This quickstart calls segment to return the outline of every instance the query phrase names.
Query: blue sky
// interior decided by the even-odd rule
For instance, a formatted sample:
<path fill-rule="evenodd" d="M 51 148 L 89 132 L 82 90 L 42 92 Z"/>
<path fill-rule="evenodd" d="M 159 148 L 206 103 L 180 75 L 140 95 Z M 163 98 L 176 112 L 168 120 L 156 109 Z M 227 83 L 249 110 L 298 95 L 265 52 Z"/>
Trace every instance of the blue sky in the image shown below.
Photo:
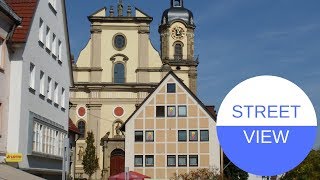
<path fill-rule="evenodd" d="M 320 1 L 316 0 L 303 1 L 299 0 L 204 0 L 197 1 L 192 0 L 185 0 L 185 6 L 193 11 L 197 27 L 196 32 L 196 53 L 200 58 L 200 63 L 198 71 L 198 95 L 205 104 L 212 104 L 219 107 L 223 99 L 235 85 L 248 78 L 259 75 L 275 75 L 288 79 L 302 88 L 307 94 L 313 103 L 317 112 L 317 116 L 320 117 L 320 10 Z M 71 48 L 76 57 L 86 44 L 90 36 L 89 23 L 87 16 L 104 6 L 116 5 L 117 0 L 68 0 L 67 5 Z M 159 49 L 159 40 L 158 27 L 163 11 L 170 6 L 169 0 L 124 0 L 125 4 L 136 6 L 154 18 L 151 28 L 150 36 L 154 45 Z M 320 147 L 320 125 L 319 128 L 318 139 L 315 147 Z"/>

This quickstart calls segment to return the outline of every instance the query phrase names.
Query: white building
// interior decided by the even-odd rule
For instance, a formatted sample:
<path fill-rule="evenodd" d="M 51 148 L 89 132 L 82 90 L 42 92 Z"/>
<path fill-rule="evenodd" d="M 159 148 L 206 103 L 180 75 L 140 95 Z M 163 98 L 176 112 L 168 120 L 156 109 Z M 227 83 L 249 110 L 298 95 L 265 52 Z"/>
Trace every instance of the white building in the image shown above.
<path fill-rule="evenodd" d="M 8 42 L 12 36 L 12 32 L 15 30 L 16 26 L 21 23 L 21 18 L 17 16 L 7 4 L 2 0 L 0 0 L 0 163 L 3 162 L 6 152 L 7 137 L 8 109 L 9 86 L 10 76 L 9 77 L 10 71 L 10 63 L 8 53 L 11 50 L 8 46 Z"/>
<path fill-rule="evenodd" d="M 16 0 L 6 0 L 10 6 L 22 19 L 22 24 L 15 30 L 12 40 L 12 45 L 13 51 L 10 55 L 10 73 L 8 129 L 7 153 L 23 153 L 23 161 L 17 164 L 19 168 L 36 175 L 49 179 L 60 179 L 62 166 L 62 155 L 63 139 L 67 136 L 68 128 L 69 98 L 69 88 L 72 84 L 72 77 L 68 34 L 65 4 L 65 0 L 30 0 L 26 1 Z"/>

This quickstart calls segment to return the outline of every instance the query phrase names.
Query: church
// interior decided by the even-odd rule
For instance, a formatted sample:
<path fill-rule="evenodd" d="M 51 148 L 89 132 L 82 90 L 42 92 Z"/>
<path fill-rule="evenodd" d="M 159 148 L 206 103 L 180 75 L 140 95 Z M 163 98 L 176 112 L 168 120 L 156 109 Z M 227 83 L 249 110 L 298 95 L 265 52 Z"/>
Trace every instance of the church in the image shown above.
<path fill-rule="evenodd" d="M 213 168 L 220 169 L 220 148 L 215 129 L 215 124 L 216 115 L 213 107 L 205 106 L 197 97 L 197 68 L 200 62 L 194 55 L 194 35 L 196 27 L 193 13 L 185 7 L 183 0 L 170 0 L 170 6 L 163 13 L 159 28 L 160 44 L 160 53 L 155 49 L 150 40 L 150 25 L 153 20 L 151 16 L 136 7 L 126 6 L 120 0 L 116 6 L 105 7 L 95 12 L 89 16 L 91 37 L 73 66 L 74 86 L 70 91 L 70 98 L 71 104 L 70 117 L 82 134 L 76 145 L 74 168 L 76 178 L 86 178 L 83 168 L 82 161 L 86 145 L 85 140 L 88 131 L 93 131 L 100 169 L 93 175 L 93 179 L 107 179 L 111 176 L 123 172 L 126 166 L 131 171 L 135 171 L 155 179 L 168 179 L 178 174 L 201 168 Z"/>

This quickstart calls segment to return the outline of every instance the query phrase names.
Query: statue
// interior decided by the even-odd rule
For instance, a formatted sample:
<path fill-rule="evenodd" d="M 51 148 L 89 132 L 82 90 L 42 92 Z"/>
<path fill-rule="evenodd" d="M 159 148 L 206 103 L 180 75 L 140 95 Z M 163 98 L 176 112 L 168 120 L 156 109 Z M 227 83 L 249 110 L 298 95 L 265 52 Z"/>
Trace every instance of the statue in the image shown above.
<path fill-rule="evenodd" d="M 120 135 L 120 123 L 117 123 L 116 130 L 116 135 Z"/>
<path fill-rule="evenodd" d="M 123 16 L 123 7 L 122 0 L 119 0 L 118 7 L 118 16 Z"/>
<path fill-rule="evenodd" d="M 78 152 L 78 160 L 83 160 L 84 153 L 83 148 L 82 146 L 78 147 L 80 148 Z"/>

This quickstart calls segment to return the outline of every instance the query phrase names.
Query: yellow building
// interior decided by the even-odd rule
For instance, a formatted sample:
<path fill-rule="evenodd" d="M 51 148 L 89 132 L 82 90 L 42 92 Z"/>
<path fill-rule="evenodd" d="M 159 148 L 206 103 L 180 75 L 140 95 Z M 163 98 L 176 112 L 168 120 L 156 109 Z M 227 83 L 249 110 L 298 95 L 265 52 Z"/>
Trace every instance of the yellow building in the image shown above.
<path fill-rule="evenodd" d="M 183 0 L 172 0 L 169 8 L 164 11 L 159 28 L 161 43 L 161 50 L 160 54 L 153 46 L 150 40 L 150 24 L 153 18 L 137 8 L 125 7 L 120 0 L 116 7 L 103 8 L 89 16 L 91 37 L 85 47 L 81 52 L 73 68 L 75 82 L 70 94 L 70 98 L 73 105 L 70 110 L 70 117 L 84 135 L 79 139 L 74 153 L 76 157 L 75 170 L 76 177 L 86 177 L 83 170 L 82 161 L 85 148 L 85 140 L 86 132 L 93 130 L 95 138 L 100 168 L 92 178 L 100 179 L 102 174 L 105 178 L 124 170 L 124 164 L 119 163 L 119 159 L 124 163 L 125 153 L 125 135 L 119 129 L 128 118 L 154 89 L 169 71 L 173 71 L 195 95 L 197 88 L 197 71 L 198 61 L 194 56 L 194 34 L 195 26 L 192 12 L 184 7 Z"/>
<path fill-rule="evenodd" d="M 170 72 L 159 84 L 155 91 L 148 96 L 142 104 L 125 123 L 121 129 L 126 132 L 125 145 L 126 150 L 125 157 L 125 167 L 155 179 L 168 179 L 174 177 L 175 174 L 181 174 L 189 172 L 193 170 L 205 168 L 220 169 L 220 150 L 216 132 L 216 124 L 214 115 L 201 102 L 184 84 L 173 72 Z"/>

